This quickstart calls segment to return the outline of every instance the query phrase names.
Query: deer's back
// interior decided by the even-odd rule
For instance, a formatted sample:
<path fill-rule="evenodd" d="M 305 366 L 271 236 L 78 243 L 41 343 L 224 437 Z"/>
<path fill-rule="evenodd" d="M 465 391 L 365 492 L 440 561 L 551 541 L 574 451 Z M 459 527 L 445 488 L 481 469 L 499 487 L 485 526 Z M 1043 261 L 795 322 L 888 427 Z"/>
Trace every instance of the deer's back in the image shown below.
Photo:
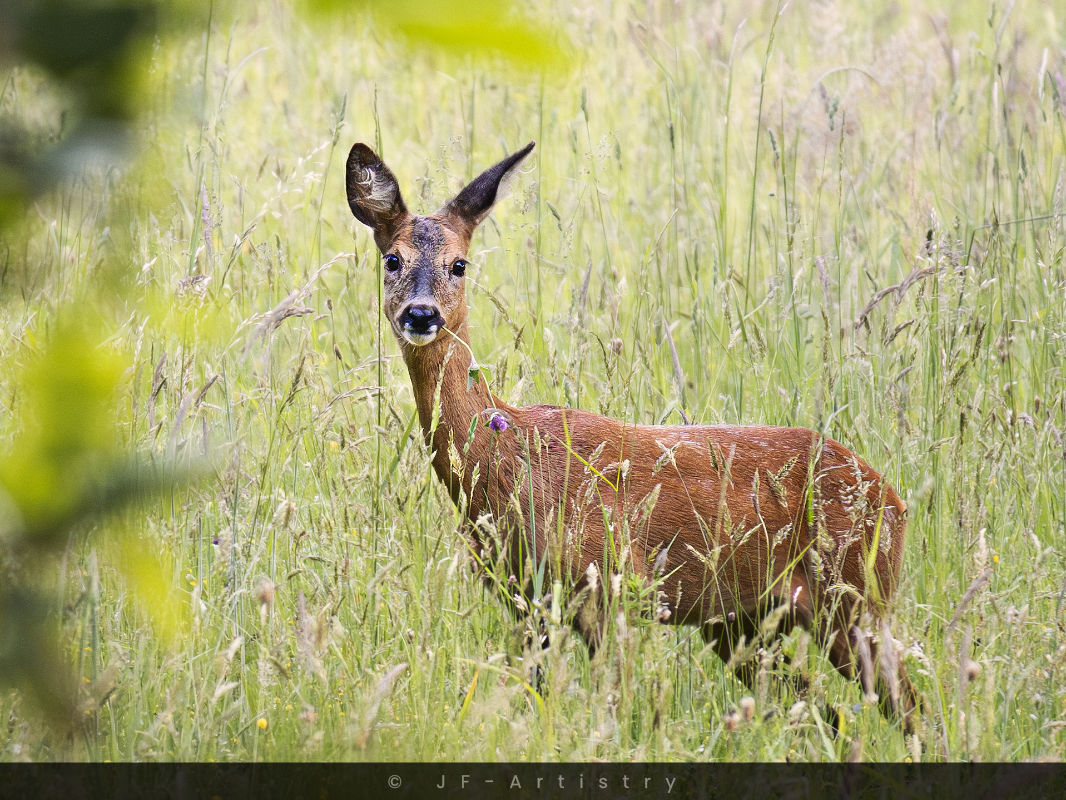
<path fill-rule="evenodd" d="M 878 575 L 877 596 L 886 601 L 894 590 L 901 564 L 906 509 L 895 491 L 862 459 L 842 445 L 807 429 L 763 426 L 648 426 L 627 424 L 589 412 L 552 406 L 532 406 L 513 410 L 513 437 L 520 455 L 513 471 L 513 495 L 519 499 L 524 540 L 534 531 L 538 558 L 547 551 L 579 580 L 593 561 L 602 571 L 624 552 L 634 570 L 645 577 L 660 577 L 678 622 L 694 614 L 706 617 L 736 605 L 751 607 L 787 571 L 801 570 L 813 586 L 844 582 L 867 595 L 867 573 Z M 614 554 L 605 560 L 605 541 L 615 541 Z M 509 514 L 516 515 L 513 499 Z"/>

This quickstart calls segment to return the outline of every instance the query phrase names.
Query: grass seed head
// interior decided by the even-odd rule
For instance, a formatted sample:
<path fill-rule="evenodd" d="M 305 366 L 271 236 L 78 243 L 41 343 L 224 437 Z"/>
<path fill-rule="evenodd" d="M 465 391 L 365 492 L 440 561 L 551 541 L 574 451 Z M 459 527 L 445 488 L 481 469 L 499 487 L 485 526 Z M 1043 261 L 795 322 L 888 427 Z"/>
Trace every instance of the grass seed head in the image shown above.
<path fill-rule="evenodd" d="M 749 722 L 753 720 L 755 713 L 755 708 L 756 704 L 754 698 L 750 696 L 745 696 L 739 702 L 741 714 L 745 722 Z"/>
<path fill-rule="evenodd" d="M 274 601 L 276 586 L 271 580 L 264 578 L 259 581 L 256 588 L 255 596 L 260 605 L 266 607 L 270 607 Z"/>

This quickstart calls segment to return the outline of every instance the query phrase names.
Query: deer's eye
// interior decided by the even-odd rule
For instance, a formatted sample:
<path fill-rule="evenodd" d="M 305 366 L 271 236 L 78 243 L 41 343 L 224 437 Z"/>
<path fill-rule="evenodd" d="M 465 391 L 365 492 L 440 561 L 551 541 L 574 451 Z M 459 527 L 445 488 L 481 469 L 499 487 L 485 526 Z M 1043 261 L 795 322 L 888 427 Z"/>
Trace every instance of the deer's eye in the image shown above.
<path fill-rule="evenodd" d="M 452 274 L 458 277 L 464 276 L 467 268 L 467 261 L 459 259 L 452 264 Z"/>
<path fill-rule="evenodd" d="M 384 269 L 392 274 L 400 269 L 401 263 L 398 256 L 390 253 L 385 255 L 383 259 Z"/>

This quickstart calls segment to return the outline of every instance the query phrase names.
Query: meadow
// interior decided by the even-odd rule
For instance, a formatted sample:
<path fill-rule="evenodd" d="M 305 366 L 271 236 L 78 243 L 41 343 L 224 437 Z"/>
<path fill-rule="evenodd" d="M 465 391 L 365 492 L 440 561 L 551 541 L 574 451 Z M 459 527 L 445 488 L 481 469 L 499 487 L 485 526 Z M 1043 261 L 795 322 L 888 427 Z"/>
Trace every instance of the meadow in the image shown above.
<path fill-rule="evenodd" d="M 393 13 L 276 3 L 187 9 L 183 26 L 144 45 L 131 158 L 114 167 L 95 161 L 34 202 L 23 220 L 5 231 L 0 284 L 0 452 L 19 453 L 28 431 L 193 475 L 72 531 L 48 559 L 0 558 L 3 573 L 42 587 L 63 665 L 76 679 L 76 726 L 41 726 L 41 707 L 24 688 L 0 688 L 0 760 L 816 761 L 933 759 L 997 761 L 1062 758 L 1066 747 L 1066 20 L 1051 4 L 958 0 L 941 9 L 925 3 L 548 2 L 535 8 L 536 53 L 521 39 L 495 54 L 490 41 L 397 36 Z M 545 614 L 553 645 L 543 652 L 525 642 L 537 615 L 519 621 L 471 574 L 456 511 L 431 471 L 400 352 L 380 311 L 381 263 L 369 231 L 351 217 L 344 195 L 344 160 L 353 141 L 370 143 L 396 172 L 409 207 L 431 213 L 480 171 L 532 139 L 538 143 L 516 184 L 473 240 L 468 281 L 472 346 L 496 393 L 513 404 L 560 403 L 642 423 L 798 424 L 848 445 L 892 481 L 909 508 L 908 543 L 891 629 L 926 704 L 924 750 L 838 675 L 802 632 L 780 644 L 813 679 L 813 694 L 841 714 L 842 732 L 831 735 L 816 705 L 776 691 L 770 651 L 754 694 L 729 674 L 697 632 L 621 613 L 593 661 L 558 612 Z M 33 68 L 5 66 L 0 110 L 60 133 L 64 99 Z M 61 469 L 30 494 L 9 466 L 0 509 L 53 502 L 72 479 Z M 73 399 L 95 380 L 104 398 L 88 414 Z M 96 470 L 98 460 L 67 461 L 63 469 Z"/>

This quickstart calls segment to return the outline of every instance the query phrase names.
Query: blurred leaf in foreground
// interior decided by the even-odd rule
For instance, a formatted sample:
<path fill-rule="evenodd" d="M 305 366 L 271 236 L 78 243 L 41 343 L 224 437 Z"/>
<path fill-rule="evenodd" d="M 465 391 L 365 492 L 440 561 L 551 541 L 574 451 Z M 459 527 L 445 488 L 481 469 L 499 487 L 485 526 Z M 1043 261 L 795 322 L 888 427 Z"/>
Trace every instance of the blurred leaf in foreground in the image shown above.
<path fill-rule="evenodd" d="M 70 671 L 60 666 L 66 662 L 59 650 L 57 625 L 50 606 L 38 592 L 9 585 L 6 573 L 4 586 L 0 591 L 0 684 L 13 684 L 27 691 L 34 702 L 54 721 L 59 722 L 70 718 L 76 684 Z"/>
<path fill-rule="evenodd" d="M 384 32 L 393 32 L 407 39 L 411 46 L 428 45 L 453 55 L 501 56 L 520 66 L 548 70 L 561 68 L 566 62 L 565 55 L 567 44 L 562 33 L 530 14 L 523 5 L 507 0 L 491 3 L 465 2 L 461 0 L 358 0 L 354 3 L 337 0 L 305 0 L 312 11 L 331 14 L 356 8 L 368 10 Z"/>
<path fill-rule="evenodd" d="M 17 425 L 6 453 L 0 453 L 0 682 L 22 686 L 53 719 L 69 718 L 76 700 L 66 658 L 61 657 L 53 595 L 47 587 L 57 567 L 50 554 L 74 541 L 92 523 L 170 484 L 177 476 L 128 455 L 119 440 L 115 423 L 117 396 L 126 366 L 121 358 L 98 341 L 84 323 L 61 323 L 45 348 L 15 376 L 19 413 L 5 422 Z M 113 560 L 142 604 L 151 610 L 160 633 L 170 635 L 176 631 L 178 602 L 167 602 L 170 592 L 157 554 L 134 535 L 107 541 L 115 556 Z"/>
<path fill-rule="evenodd" d="M 37 126 L 28 127 L 9 112 L 0 117 L 0 228 L 18 219 L 28 200 L 48 190 L 67 175 L 76 174 L 83 164 L 102 157 L 104 161 L 119 155 L 126 145 L 126 123 L 134 114 L 134 85 L 141 71 L 136 67 L 137 45 L 154 34 L 156 7 L 150 2 L 134 0 L 102 0 L 90 4 L 79 0 L 6 0 L 0 7 L 0 68 L 33 66 L 43 71 L 62 95 L 64 107 L 61 119 L 54 121 L 54 130 L 43 131 Z"/>
<path fill-rule="evenodd" d="M 4 528 L 21 530 L 21 535 L 29 537 L 60 535 L 65 526 L 93 506 L 93 496 L 104 490 L 100 482 L 119 458 L 114 421 L 115 392 L 124 367 L 116 355 L 91 344 L 84 331 L 70 324 L 55 335 L 45 352 L 31 361 L 15 384 L 20 388 L 18 434 L 9 453 L 0 455 L 0 482 L 18 518 L 8 521 Z"/>

